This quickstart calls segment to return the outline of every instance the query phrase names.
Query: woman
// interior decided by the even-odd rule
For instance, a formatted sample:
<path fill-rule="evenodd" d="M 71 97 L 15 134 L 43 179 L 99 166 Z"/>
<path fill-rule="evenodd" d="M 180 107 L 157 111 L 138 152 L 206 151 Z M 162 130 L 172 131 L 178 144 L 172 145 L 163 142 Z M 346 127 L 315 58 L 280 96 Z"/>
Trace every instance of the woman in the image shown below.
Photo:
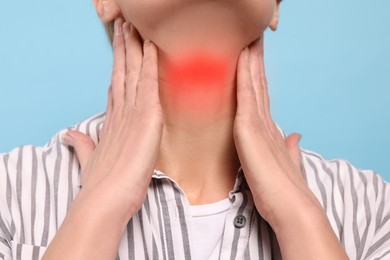
<path fill-rule="evenodd" d="M 56 135 L 46 147 L 22 147 L 0 157 L 0 214 L 0 259 L 114 259 L 117 255 L 121 259 L 344 259 L 378 259 L 390 254 L 390 224 L 389 185 L 372 171 L 360 171 L 344 161 L 327 161 L 315 153 L 299 150 L 299 134 L 284 136 L 272 120 L 269 110 L 269 101 L 263 63 L 263 32 L 267 26 L 277 29 L 279 1 L 269 0 L 221 1 L 176 1 L 94 0 L 96 9 L 102 21 L 109 24 L 115 21 L 115 32 L 113 37 L 114 65 L 106 114 L 100 114 Z"/>

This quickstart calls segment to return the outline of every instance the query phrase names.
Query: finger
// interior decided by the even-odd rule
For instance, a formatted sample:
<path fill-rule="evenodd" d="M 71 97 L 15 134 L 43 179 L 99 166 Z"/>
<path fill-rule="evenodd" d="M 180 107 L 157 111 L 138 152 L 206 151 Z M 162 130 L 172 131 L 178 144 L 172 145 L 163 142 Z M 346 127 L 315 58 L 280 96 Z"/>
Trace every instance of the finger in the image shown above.
<path fill-rule="evenodd" d="M 144 43 L 144 55 L 142 63 L 142 67 L 137 87 L 136 105 L 140 104 L 141 105 L 151 102 L 156 104 L 159 103 L 158 81 L 158 77 L 157 50 L 156 46 L 147 39 Z"/>
<path fill-rule="evenodd" d="M 264 49 L 263 36 L 249 46 L 251 51 L 252 51 L 250 56 L 251 60 L 251 70 L 255 88 L 257 94 L 257 98 L 260 116 L 264 119 L 264 122 L 267 128 L 273 133 L 275 137 L 279 137 L 280 134 L 272 118 L 270 110 L 270 101 L 266 76 L 264 61 Z"/>
<path fill-rule="evenodd" d="M 302 136 L 300 134 L 296 133 L 292 133 L 285 139 L 285 143 L 288 151 L 292 160 L 296 166 L 300 171 L 302 170 L 301 161 L 301 152 L 299 144 L 300 141 Z"/>
<path fill-rule="evenodd" d="M 108 125 L 110 125 L 111 116 L 113 108 L 112 94 L 112 85 L 110 85 L 108 92 L 108 98 L 106 110 L 106 114 L 102 129 L 100 133 L 99 140 L 105 137 L 107 133 L 108 129 Z"/>
<path fill-rule="evenodd" d="M 123 22 L 122 18 L 117 18 L 114 24 L 114 28 L 115 32 L 113 41 L 114 57 L 114 62 L 111 83 L 112 83 L 112 87 L 113 103 L 114 109 L 120 109 L 123 103 L 125 95 L 125 73 L 126 69 L 125 50 L 125 43 L 122 26 Z"/>
<path fill-rule="evenodd" d="M 267 82 L 265 69 L 264 60 L 263 56 L 261 54 L 260 63 L 260 69 L 261 79 L 262 85 L 261 83 L 262 89 L 262 97 L 261 97 L 263 101 L 264 112 L 266 119 L 273 122 L 270 110 L 270 100 L 268 88 L 268 82 Z"/>
<path fill-rule="evenodd" d="M 137 85 L 142 65 L 143 54 L 142 53 L 142 46 L 140 37 L 137 31 L 134 26 L 127 22 L 123 23 L 123 29 L 125 41 L 126 55 L 126 102 L 134 103 L 137 89 Z"/>
<path fill-rule="evenodd" d="M 237 70 L 237 115 L 242 116 L 246 116 L 249 118 L 253 118 L 258 116 L 258 111 L 255 91 L 253 87 L 249 64 L 249 49 L 247 48 L 241 52 L 238 63 Z"/>
<path fill-rule="evenodd" d="M 83 173 L 82 179 L 86 180 L 85 179 L 89 176 L 85 176 L 84 169 L 89 157 L 95 149 L 95 144 L 91 138 L 87 135 L 78 131 L 70 130 L 63 135 L 62 136 L 62 142 L 74 148 L 78 159 L 80 164 L 82 175 Z"/>
<path fill-rule="evenodd" d="M 261 70 L 263 69 L 262 63 L 261 46 L 262 42 L 262 38 L 259 38 L 250 45 L 249 48 L 250 53 L 249 56 L 250 68 L 252 80 L 256 95 L 256 99 L 258 107 L 258 112 L 262 119 L 266 119 L 266 105 L 264 101 L 264 97 L 265 93 L 264 89 L 265 82 L 263 78 L 265 74 L 263 74 Z"/>

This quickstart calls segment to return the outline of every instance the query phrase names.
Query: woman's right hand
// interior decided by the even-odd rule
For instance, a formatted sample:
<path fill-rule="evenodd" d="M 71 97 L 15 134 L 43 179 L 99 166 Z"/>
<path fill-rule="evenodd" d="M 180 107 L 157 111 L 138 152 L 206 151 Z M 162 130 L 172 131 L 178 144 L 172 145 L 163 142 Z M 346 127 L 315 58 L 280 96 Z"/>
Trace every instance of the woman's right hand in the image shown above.
<path fill-rule="evenodd" d="M 161 141 L 163 125 L 163 116 L 159 98 L 158 83 L 157 49 L 150 41 L 145 41 L 142 53 L 142 44 L 137 31 L 127 22 L 123 23 L 122 19 L 118 18 L 115 22 L 115 34 L 113 42 L 114 54 L 114 64 L 111 85 L 109 91 L 106 116 L 97 147 L 90 137 L 78 131 L 69 131 L 63 138 L 64 142 L 74 147 L 80 162 L 82 175 L 81 181 L 82 185 L 82 192 L 86 193 L 95 189 L 100 189 L 108 185 L 113 185 L 117 193 L 124 195 L 124 201 L 131 204 L 129 215 L 136 212 L 142 204 L 153 173 Z"/>
<path fill-rule="evenodd" d="M 128 23 L 119 18 L 115 22 L 115 34 L 113 42 L 114 54 L 114 64 L 105 121 L 100 136 L 100 141 L 96 146 L 90 137 L 78 131 L 69 131 L 63 135 L 62 140 L 65 144 L 74 147 L 81 166 L 81 182 L 82 188 L 72 204 L 60 228 L 46 251 L 44 259 L 114 259 L 117 253 L 121 236 L 129 220 L 139 209 L 144 202 L 155 166 L 160 146 L 163 128 L 163 116 L 159 97 L 157 53 L 157 48 L 149 41 L 144 41 L 143 48 L 138 32 Z"/>

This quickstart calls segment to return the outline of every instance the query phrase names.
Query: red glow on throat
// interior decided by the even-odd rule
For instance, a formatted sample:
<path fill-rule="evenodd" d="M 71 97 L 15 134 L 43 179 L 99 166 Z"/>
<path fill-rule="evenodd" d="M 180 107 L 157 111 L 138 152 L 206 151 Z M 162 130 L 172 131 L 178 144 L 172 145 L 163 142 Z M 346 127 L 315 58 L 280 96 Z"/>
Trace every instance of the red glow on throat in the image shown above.
<path fill-rule="evenodd" d="M 187 115 L 195 115 L 204 117 L 219 110 L 225 105 L 223 100 L 228 82 L 229 70 L 229 58 L 220 58 L 222 57 L 199 52 L 183 56 L 168 64 L 165 64 L 166 90 L 169 97 L 170 106 L 183 112 Z"/>
<path fill-rule="evenodd" d="M 197 53 L 186 56 L 188 57 L 178 59 L 177 62 L 167 65 L 167 80 L 174 85 L 179 86 L 186 88 L 186 86 L 191 85 L 193 87 L 200 88 L 211 87 L 211 85 L 221 85 L 227 81 L 227 68 L 228 60 L 222 58 L 209 55 L 205 53 Z"/>

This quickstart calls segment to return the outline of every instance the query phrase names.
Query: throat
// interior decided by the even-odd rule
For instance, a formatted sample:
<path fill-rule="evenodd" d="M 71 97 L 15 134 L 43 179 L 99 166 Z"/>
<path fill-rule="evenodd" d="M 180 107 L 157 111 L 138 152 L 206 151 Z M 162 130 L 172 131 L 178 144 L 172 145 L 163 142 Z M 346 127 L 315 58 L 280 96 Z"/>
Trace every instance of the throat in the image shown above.
<path fill-rule="evenodd" d="M 240 165 L 233 141 L 230 134 L 223 136 L 221 131 L 219 137 L 217 131 L 211 132 L 202 135 L 183 132 L 178 132 L 166 126 L 164 132 L 156 167 L 170 177 L 175 180 L 185 193 L 191 205 L 207 204 L 222 200 L 228 196 L 229 192 L 233 189 L 238 169 Z"/>
<path fill-rule="evenodd" d="M 206 122 L 215 118 L 227 117 L 230 118 L 234 116 L 236 99 L 235 90 L 237 55 L 227 52 L 223 52 L 213 51 L 206 48 L 202 48 L 182 53 L 178 53 L 173 56 L 167 56 L 161 53 L 159 59 L 159 69 L 160 97 L 167 120 L 172 121 L 183 120 L 187 119 Z M 171 116 L 174 116 L 174 120 Z"/>
<path fill-rule="evenodd" d="M 236 88 L 235 79 L 237 58 L 235 55 L 217 54 L 218 52 L 194 51 L 171 57 L 159 56 L 159 84 L 160 98 L 165 120 L 161 145 L 156 167 L 176 181 L 184 191 L 191 204 L 199 204 L 212 203 L 224 199 L 233 188 L 239 166 L 239 162 L 235 147 L 233 136 L 233 126 L 236 109 Z"/>
<path fill-rule="evenodd" d="M 234 186 L 236 175 L 240 165 L 233 138 L 233 121 L 223 117 L 215 120 L 204 120 L 182 121 L 178 120 L 165 123 L 156 168 L 175 180 L 185 193 L 191 205 L 206 204 L 215 202 L 226 198 Z"/>
<path fill-rule="evenodd" d="M 194 123 L 191 127 L 179 122 L 173 125 L 165 124 L 156 168 L 175 180 L 185 193 L 191 205 L 207 204 L 222 200 L 228 196 L 229 192 L 233 189 L 240 163 L 236 151 L 232 131 L 233 127 L 232 122 L 226 121 L 214 122 L 215 124 L 202 124 L 198 122 L 198 126 Z"/>

